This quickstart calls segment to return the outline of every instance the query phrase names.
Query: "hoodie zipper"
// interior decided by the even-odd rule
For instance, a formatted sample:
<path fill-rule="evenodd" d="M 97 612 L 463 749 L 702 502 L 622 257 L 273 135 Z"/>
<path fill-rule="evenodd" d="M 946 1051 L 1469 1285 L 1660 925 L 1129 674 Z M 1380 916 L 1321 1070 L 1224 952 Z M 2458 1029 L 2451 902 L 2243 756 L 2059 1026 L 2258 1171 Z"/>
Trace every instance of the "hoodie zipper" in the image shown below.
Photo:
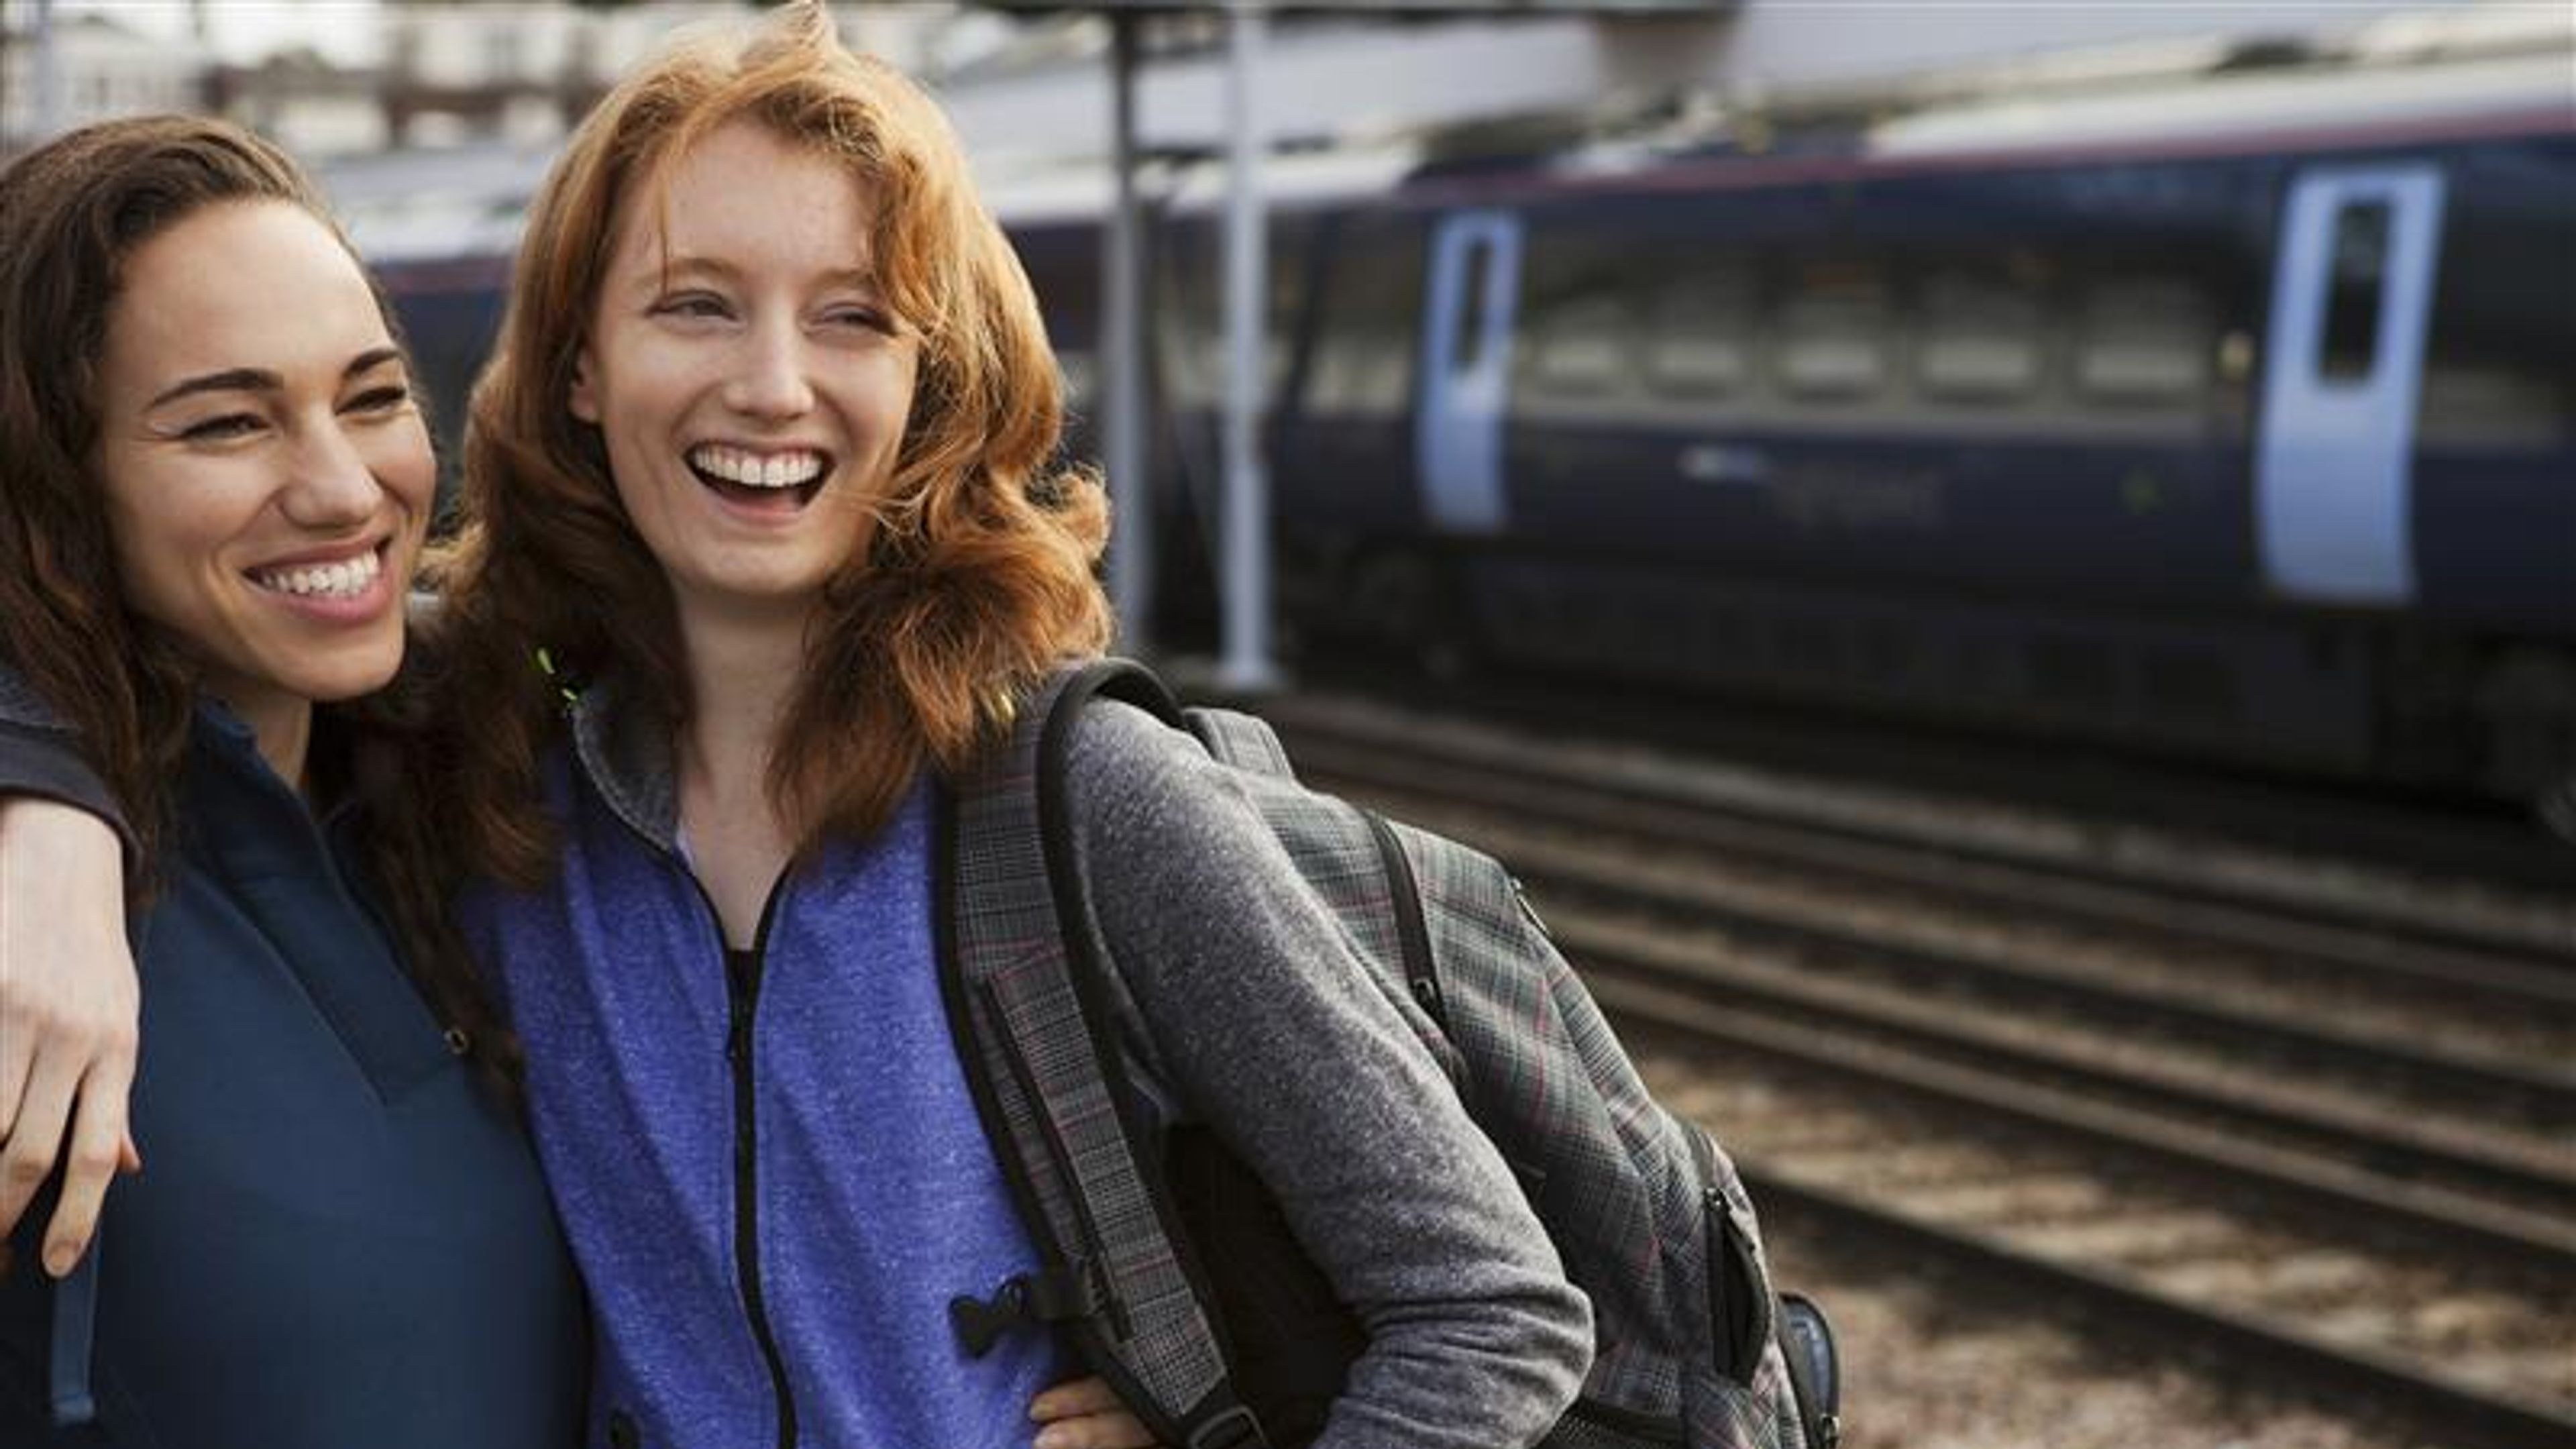
<path fill-rule="evenodd" d="M 777 1449 L 793 1449 L 797 1441 L 795 1404 L 776 1336 L 767 1313 L 759 1249 L 756 1082 L 753 1024 L 765 961 L 766 940 L 773 913 L 785 889 L 786 875 L 782 873 L 764 904 L 753 946 L 741 956 L 744 970 L 734 971 L 735 954 L 728 948 L 724 964 L 728 999 L 727 1053 L 733 1084 L 734 1119 L 735 1253 L 741 1297 L 751 1331 L 769 1372 L 777 1403 Z"/>
<path fill-rule="evenodd" d="M 783 1357 L 767 1313 L 758 1242 L 756 1071 L 753 1028 L 769 930 L 787 886 L 788 872 L 782 871 L 764 903 L 751 947 L 745 955 L 746 969 L 738 975 L 733 968 L 733 951 L 725 945 L 721 914 L 684 857 L 652 839 L 612 809 L 624 829 L 689 882 L 719 943 L 719 965 L 727 990 L 726 1052 L 733 1089 L 734 1244 L 740 1295 L 748 1325 L 769 1374 L 777 1407 L 776 1449 L 796 1449 L 798 1419 Z"/>

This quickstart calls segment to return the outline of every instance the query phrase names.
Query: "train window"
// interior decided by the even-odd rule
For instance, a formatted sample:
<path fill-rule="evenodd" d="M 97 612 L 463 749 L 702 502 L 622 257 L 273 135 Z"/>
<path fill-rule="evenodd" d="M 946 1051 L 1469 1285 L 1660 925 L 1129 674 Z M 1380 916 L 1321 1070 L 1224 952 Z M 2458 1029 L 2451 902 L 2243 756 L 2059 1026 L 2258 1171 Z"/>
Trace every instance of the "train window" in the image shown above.
<path fill-rule="evenodd" d="M 1148 287 L 1160 289 L 1152 309 L 1159 326 L 1158 350 L 1167 393 L 1175 405 L 1186 409 L 1219 407 L 1224 397 L 1230 363 L 1224 331 L 1224 285 L 1222 238 L 1211 225 L 1174 230 L 1168 262 L 1155 268 Z M 1263 342 L 1264 402 L 1275 402 L 1286 384 L 1299 313 L 1304 306 L 1305 250 L 1313 227 L 1302 219 L 1274 223 L 1269 248 L 1268 314 Z"/>
<path fill-rule="evenodd" d="M 1310 407 L 1321 412 L 1392 412 L 1405 406 L 1412 338 L 1402 329 L 1344 319 L 1318 341 L 1309 391 Z"/>
<path fill-rule="evenodd" d="M 2037 390 L 2044 356 L 2041 309 L 2034 295 L 1999 278 L 1944 272 L 1929 279 L 1924 289 L 1920 339 L 1913 357 L 1917 386 L 1925 396 L 1950 401 L 1993 403 L 2027 397 Z"/>
<path fill-rule="evenodd" d="M 2576 433 L 2576 271 L 2576 199 L 2564 190 L 2529 187 L 2518 173 L 2507 177 L 2475 168 L 2456 175 L 2447 213 L 2434 291 L 2434 307 L 2417 417 L 2417 436 L 2430 446 L 2539 451 L 2563 447 Z"/>
<path fill-rule="evenodd" d="M 1793 290 L 1780 311 L 1775 365 L 1780 384 L 1790 396 L 1804 400 L 1853 400 L 1879 393 L 1887 381 L 1895 320 L 1884 286 L 1873 276 L 1840 276 L 1806 281 Z"/>
<path fill-rule="evenodd" d="M 2517 367 L 2512 360 L 2453 356 L 2438 358 L 2424 373 L 2417 431 L 2427 442 L 2532 449 L 2553 446 L 2569 433 L 2576 420 L 2576 392 L 2562 379 Z"/>
<path fill-rule="evenodd" d="M 1660 291 L 1649 310 L 1643 362 L 1648 384 L 1659 392 L 1678 397 L 1717 398 L 1740 392 L 1751 380 L 1758 325 L 1754 281 L 1748 270 L 1737 269 L 1683 278 Z"/>
<path fill-rule="evenodd" d="M 2336 218 L 2320 373 L 2327 380 L 2352 381 L 2368 378 L 2376 367 L 2383 283 L 2391 237 L 2391 210 L 2385 201 L 2370 201 L 2345 205 Z"/>
<path fill-rule="evenodd" d="M 1222 373 L 1210 371 L 1208 347 L 1217 333 L 1218 295 L 1216 240 L 1212 226 L 1185 221 L 1156 236 L 1158 252 L 1149 270 L 1156 358 L 1165 394 L 1173 408 L 1190 410 L 1214 405 Z"/>
<path fill-rule="evenodd" d="M 1460 288 L 1450 372 L 1462 376 L 1473 371 L 1481 360 L 1485 344 L 1486 295 L 1493 263 L 1493 242 L 1478 238 L 1466 244 Z"/>
<path fill-rule="evenodd" d="M 2153 406 L 2197 403 L 2209 383 L 2216 346 L 2216 312 L 2199 287 L 2174 278 L 2124 278 L 2092 284 L 2078 306 L 2074 366 L 2075 388 L 2088 400 L 2116 405 Z"/>
<path fill-rule="evenodd" d="M 1315 412 L 1392 414 L 1403 410 L 1409 402 L 1418 315 L 1422 308 L 1423 242 L 1418 228 L 1359 233 L 1347 238 L 1322 282 L 1320 323 L 1313 342 L 1306 392 L 1307 407 Z"/>
<path fill-rule="evenodd" d="M 1634 332 L 1634 320 L 1624 298 L 1594 295 L 1574 298 L 1550 308 L 1530 329 L 1531 346 L 1524 368 L 1525 387 L 1538 396 L 1597 397 L 1618 391 L 1626 380 L 1630 366 L 1629 341 Z"/>

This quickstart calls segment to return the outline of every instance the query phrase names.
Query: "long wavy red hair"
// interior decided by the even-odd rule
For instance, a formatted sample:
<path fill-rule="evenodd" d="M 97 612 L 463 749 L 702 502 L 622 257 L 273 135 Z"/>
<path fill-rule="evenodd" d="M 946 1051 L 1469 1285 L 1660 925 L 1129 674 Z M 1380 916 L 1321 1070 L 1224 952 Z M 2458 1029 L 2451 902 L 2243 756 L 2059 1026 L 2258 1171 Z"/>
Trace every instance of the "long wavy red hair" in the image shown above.
<path fill-rule="evenodd" d="M 671 587 L 620 506 L 597 430 L 569 412 L 568 398 L 617 227 L 630 208 L 652 203 L 663 166 L 720 126 L 743 118 L 844 165 L 871 190 L 878 215 L 868 254 L 894 314 L 920 338 L 915 393 L 889 492 L 864 549 L 832 582 L 770 774 L 772 798 L 809 848 L 826 834 L 865 835 L 882 826 L 922 770 L 960 771 L 1006 727 L 1015 697 L 1059 660 L 1103 647 L 1110 615 L 1094 574 L 1108 522 L 1097 478 L 1056 462 L 1062 412 L 1059 377 L 1032 290 L 1008 242 L 974 192 L 963 154 L 939 109 L 895 69 L 842 48 L 819 4 L 797 3 L 744 32 L 689 38 L 620 83 L 580 126 L 534 202 L 495 356 L 473 395 L 460 532 L 430 565 L 448 604 L 440 632 L 444 695 L 472 713 L 452 763 L 462 849 L 472 864 L 509 882 L 535 885 L 552 869 L 553 833 L 538 803 L 537 760 L 561 726 L 557 684 L 535 662 L 540 647 L 565 679 L 617 678 L 623 698 L 675 731 L 691 716 Z"/>

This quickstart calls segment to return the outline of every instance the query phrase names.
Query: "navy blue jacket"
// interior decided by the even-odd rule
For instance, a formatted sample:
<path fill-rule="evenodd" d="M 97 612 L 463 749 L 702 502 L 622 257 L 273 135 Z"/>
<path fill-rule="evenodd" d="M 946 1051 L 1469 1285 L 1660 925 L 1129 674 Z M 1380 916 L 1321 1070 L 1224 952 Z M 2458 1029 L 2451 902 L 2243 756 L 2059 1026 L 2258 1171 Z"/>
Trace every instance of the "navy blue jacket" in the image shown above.
<path fill-rule="evenodd" d="M 0 1445 L 154 1449 L 559 1449 L 579 1442 L 587 1351 L 581 1291 L 523 1133 L 454 1053 L 352 879 L 348 810 L 321 823 L 259 757 L 247 728 L 209 708 L 197 718 L 164 887 L 134 926 L 144 1014 L 131 1122 L 147 1166 L 112 1188 L 92 1264 L 58 1287 L 35 1267 L 45 1211 L 31 1211 L 12 1239 L 18 1266 L 0 1279 Z M 102 803 L 60 734 L 0 724 L 0 789 Z M 94 1392 L 94 1424 L 55 1427 L 81 1415 L 83 1391 Z"/>

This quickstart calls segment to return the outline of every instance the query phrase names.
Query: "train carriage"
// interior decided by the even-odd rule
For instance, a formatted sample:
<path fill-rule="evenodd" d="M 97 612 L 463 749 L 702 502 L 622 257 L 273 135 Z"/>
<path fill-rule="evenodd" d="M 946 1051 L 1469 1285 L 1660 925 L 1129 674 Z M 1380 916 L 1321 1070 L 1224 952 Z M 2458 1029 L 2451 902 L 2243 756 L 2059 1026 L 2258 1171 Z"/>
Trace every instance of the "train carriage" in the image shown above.
<path fill-rule="evenodd" d="M 1283 612 L 1292 624 L 1401 645 L 1972 720 L 2328 772 L 2526 795 L 2563 785 L 2576 760 L 2576 110 L 2555 70 L 2516 64 L 2361 105 L 2339 81 L 2201 129 L 2068 136 L 2006 147 L 1973 130 L 1813 154 L 1565 158 L 1420 177 L 1390 192 L 1286 213 L 1272 329 L 1285 344 L 1270 421 Z M 1208 336 L 1214 221 L 1185 215 L 1165 222 L 1183 305 L 1165 311 L 1165 377 L 1188 372 Z M 1180 419 L 1180 493 L 1204 494 L 1208 396 L 1186 383 L 1163 394 Z"/>
<path fill-rule="evenodd" d="M 1399 152 L 1295 158 L 1273 169 L 1267 442 L 1283 632 L 1315 644 L 1374 639 L 1441 662 L 1479 653 L 1517 662 L 1966 721 L 2314 772 L 2576 803 L 2576 109 L 2559 54 L 2368 76 L 2259 74 L 2084 101 L 1923 112 L 1846 141 L 1749 154 L 1720 147 L 1600 148 L 1509 161 L 1417 166 Z M 1147 236 L 1160 628 L 1184 640 L 1214 609 L 1220 179 L 1200 172 L 1160 196 Z M 1075 399 L 1075 446 L 1086 447 L 1097 360 L 1098 197 L 1092 186 L 995 193 L 1039 290 Z M 452 433 L 466 369 L 490 336 L 505 251 L 482 240 L 427 247 L 416 240 L 385 269 Z"/>

